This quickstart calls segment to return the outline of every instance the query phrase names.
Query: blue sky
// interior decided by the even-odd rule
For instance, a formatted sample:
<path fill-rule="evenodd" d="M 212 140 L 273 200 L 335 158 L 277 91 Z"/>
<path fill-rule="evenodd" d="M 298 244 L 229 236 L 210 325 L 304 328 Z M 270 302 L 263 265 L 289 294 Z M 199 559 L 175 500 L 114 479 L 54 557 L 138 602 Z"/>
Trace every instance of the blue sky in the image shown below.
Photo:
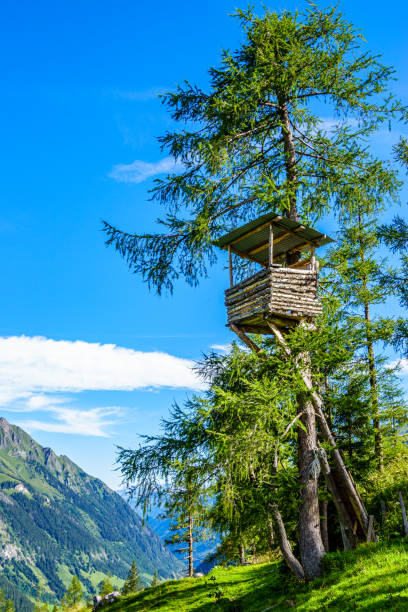
<path fill-rule="evenodd" d="M 236 48 L 242 39 L 237 22 L 229 17 L 238 4 L 227 1 L 169 3 L 160 0 L 154 4 L 137 2 L 60 2 L 42 1 L 2 2 L 0 25 L 1 105 L 2 129 L 0 199 L 0 234 L 2 298 L 0 302 L 0 397 L 3 415 L 12 422 L 23 424 L 39 442 L 69 456 L 86 470 L 118 488 L 120 476 L 113 471 L 115 444 L 130 446 L 137 444 L 137 433 L 154 433 L 173 399 L 181 399 L 199 385 L 190 372 L 190 363 L 213 345 L 227 345 L 233 337 L 225 327 L 223 291 L 228 281 L 223 258 L 196 290 L 178 282 L 173 296 L 157 297 L 136 277 L 131 275 L 115 252 L 105 247 L 100 223 L 103 217 L 128 230 L 152 230 L 159 209 L 148 201 L 147 193 L 156 175 L 169 165 L 155 138 L 173 125 L 156 96 L 186 79 L 205 87 L 208 67 L 217 64 L 221 48 Z M 406 36 L 408 5 L 399 0 L 388 11 L 382 2 L 343 2 L 339 3 L 346 16 L 362 29 L 370 49 L 384 54 L 384 61 L 397 67 L 395 94 L 408 101 L 408 40 Z M 374 145 L 387 157 L 398 131 L 381 135 Z M 305 8 L 302 2 L 270 3 L 271 9 Z M 323 220 L 320 229 L 331 229 Z"/>

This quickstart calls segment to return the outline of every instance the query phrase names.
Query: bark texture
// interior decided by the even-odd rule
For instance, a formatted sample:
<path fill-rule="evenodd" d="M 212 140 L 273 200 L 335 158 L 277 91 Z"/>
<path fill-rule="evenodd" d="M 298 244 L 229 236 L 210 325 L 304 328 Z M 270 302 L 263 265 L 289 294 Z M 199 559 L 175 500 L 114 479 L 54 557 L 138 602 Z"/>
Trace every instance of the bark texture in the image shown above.
<path fill-rule="evenodd" d="M 320 527 L 323 545 L 326 553 L 330 552 L 329 551 L 329 547 L 328 526 L 328 503 L 326 500 L 322 500 L 319 502 L 320 510 Z"/>
<path fill-rule="evenodd" d="M 269 507 L 271 512 L 272 519 L 282 555 L 285 561 L 292 572 L 299 580 L 305 579 L 305 573 L 302 566 L 294 554 L 290 543 L 287 537 L 285 526 L 278 507 L 276 503 L 272 503 Z"/>
<path fill-rule="evenodd" d="M 298 463 L 300 486 L 299 525 L 299 544 L 301 561 L 307 578 L 313 579 L 321 575 L 322 567 L 322 560 L 325 554 L 320 528 L 320 518 L 318 494 L 318 475 L 320 468 L 317 459 L 317 437 L 314 407 L 310 401 L 305 401 L 304 397 L 299 397 L 299 404 L 303 409 L 303 415 L 300 420 L 305 428 L 298 428 Z"/>

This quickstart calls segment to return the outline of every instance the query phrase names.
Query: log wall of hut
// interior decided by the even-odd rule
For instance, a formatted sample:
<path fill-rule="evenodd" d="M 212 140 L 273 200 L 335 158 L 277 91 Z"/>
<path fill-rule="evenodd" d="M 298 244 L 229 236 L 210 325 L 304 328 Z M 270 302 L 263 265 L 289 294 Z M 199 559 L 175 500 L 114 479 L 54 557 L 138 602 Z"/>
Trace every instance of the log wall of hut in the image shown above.
<path fill-rule="evenodd" d="M 322 310 L 317 296 L 318 280 L 318 275 L 317 271 L 284 268 L 276 265 L 271 265 L 225 291 L 225 303 L 227 307 L 228 319 L 228 324 L 235 324 L 245 331 L 256 333 L 270 334 L 270 330 L 264 319 L 270 318 L 288 323 L 304 318 L 313 318 L 320 314 Z"/>

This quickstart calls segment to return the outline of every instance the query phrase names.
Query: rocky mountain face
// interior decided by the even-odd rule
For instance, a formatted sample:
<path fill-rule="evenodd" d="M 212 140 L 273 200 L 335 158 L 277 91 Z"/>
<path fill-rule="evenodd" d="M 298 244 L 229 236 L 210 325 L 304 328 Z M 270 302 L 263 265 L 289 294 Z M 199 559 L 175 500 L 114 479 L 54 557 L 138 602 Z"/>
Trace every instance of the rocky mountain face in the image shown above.
<path fill-rule="evenodd" d="M 111 572 L 114 582 L 120 587 L 134 558 L 143 578 L 148 583 L 157 568 L 160 577 L 167 578 L 174 577 L 180 573 L 182 565 L 170 552 L 151 528 L 143 525 L 140 518 L 121 497 L 98 479 L 87 474 L 66 456 L 58 456 L 49 448 L 43 448 L 21 429 L 0 418 L 0 570 L 3 590 L 13 590 L 31 599 L 41 598 L 52 603 L 61 598 L 75 573 L 89 594 L 96 591 L 98 585 L 107 572 Z M 20 610 L 30 608 L 20 602 Z"/>

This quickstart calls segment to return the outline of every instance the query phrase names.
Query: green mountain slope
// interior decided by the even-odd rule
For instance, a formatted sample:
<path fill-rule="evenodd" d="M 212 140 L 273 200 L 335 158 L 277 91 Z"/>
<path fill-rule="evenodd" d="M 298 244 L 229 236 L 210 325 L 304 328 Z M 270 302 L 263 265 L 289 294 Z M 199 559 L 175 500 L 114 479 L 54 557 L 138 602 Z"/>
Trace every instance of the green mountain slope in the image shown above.
<path fill-rule="evenodd" d="M 149 581 L 156 568 L 163 578 L 176 577 L 183 565 L 168 551 L 155 533 L 148 527 L 143 527 L 141 519 L 118 494 L 109 489 L 103 482 L 85 473 L 66 456 L 56 456 L 51 449 L 42 447 L 20 428 L 10 425 L 4 418 L 0 418 L 0 567 L 5 578 L 27 596 L 37 598 L 40 592 L 42 599 L 52 602 L 61 597 L 75 572 L 89 593 L 94 592 L 97 585 L 109 570 L 119 586 L 128 573 L 131 562 L 135 559 L 144 580 Z"/>

